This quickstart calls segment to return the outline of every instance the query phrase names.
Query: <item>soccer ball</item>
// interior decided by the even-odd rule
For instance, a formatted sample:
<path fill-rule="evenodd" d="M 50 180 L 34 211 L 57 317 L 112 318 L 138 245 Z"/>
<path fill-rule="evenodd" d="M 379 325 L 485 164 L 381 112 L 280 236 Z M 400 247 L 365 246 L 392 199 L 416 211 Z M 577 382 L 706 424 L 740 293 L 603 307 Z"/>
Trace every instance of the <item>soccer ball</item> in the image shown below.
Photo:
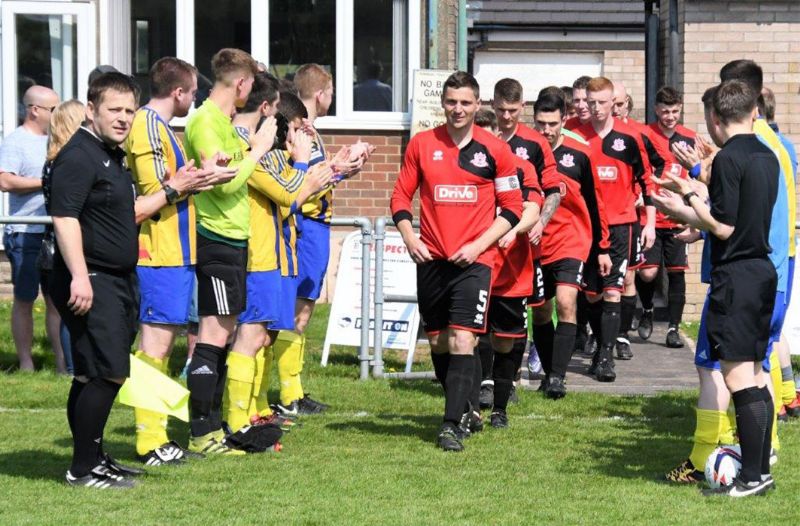
<path fill-rule="evenodd" d="M 732 484 L 734 479 L 738 474 L 741 468 L 741 450 L 739 445 L 718 446 L 709 456 L 706 462 L 705 469 L 705 477 L 708 484 L 711 488 L 717 488 Z"/>

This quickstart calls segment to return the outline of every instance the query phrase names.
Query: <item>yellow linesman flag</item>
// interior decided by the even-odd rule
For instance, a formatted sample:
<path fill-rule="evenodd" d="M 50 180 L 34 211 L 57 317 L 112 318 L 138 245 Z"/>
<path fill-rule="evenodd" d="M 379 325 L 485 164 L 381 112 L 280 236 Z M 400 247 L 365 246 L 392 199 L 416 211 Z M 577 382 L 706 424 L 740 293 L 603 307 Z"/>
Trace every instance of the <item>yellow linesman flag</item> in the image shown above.
<path fill-rule="evenodd" d="M 118 401 L 123 404 L 173 416 L 187 422 L 189 421 L 189 412 L 188 407 L 189 391 L 180 384 L 132 354 L 130 360 L 130 376 L 119 391 Z"/>

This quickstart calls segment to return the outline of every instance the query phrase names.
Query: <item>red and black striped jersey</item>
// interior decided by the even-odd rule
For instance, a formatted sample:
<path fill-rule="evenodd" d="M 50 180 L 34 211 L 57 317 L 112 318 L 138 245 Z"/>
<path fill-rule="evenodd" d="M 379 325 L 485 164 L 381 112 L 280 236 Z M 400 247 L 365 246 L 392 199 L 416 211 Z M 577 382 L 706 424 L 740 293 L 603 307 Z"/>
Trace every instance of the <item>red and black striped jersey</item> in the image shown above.
<path fill-rule="evenodd" d="M 530 296 L 533 292 L 533 251 L 526 232 L 517 236 L 513 243 L 504 249 L 499 248 L 494 268 L 491 294 L 495 296 L 510 297 L 519 297 Z M 541 208 L 543 201 L 543 196 L 539 186 L 537 174 L 532 164 L 516 157 L 517 170 L 524 201 L 535 203 Z"/>
<path fill-rule="evenodd" d="M 673 144 L 695 147 L 696 136 L 695 132 L 680 125 L 676 126 L 673 134 L 669 138 L 665 135 L 657 123 L 651 123 L 648 127 L 650 130 L 650 137 L 656 149 L 665 160 L 665 164 L 664 173 L 668 173 L 686 179 L 689 177 L 687 172 L 677 160 L 672 152 L 672 148 Z M 674 228 L 678 225 L 668 217 L 659 211 L 656 212 L 656 228 Z"/>
<path fill-rule="evenodd" d="M 448 259 L 463 246 L 476 240 L 490 227 L 497 215 L 496 207 L 500 208 L 500 215 L 516 226 L 522 211 L 522 197 L 514 158 L 503 141 L 479 127 L 473 125 L 471 141 L 460 149 L 449 136 L 445 125 L 416 134 L 408 144 L 400 173 L 394 187 L 390 205 L 395 223 L 403 219 L 412 220 L 412 200 L 416 190 L 420 190 L 420 205 L 421 239 L 435 259 Z M 491 268 L 495 262 L 496 247 L 492 247 L 478 257 L 477 262 L 485 264 Z"/>
<path fill-rule="evenodd" d="M 618 120 L 613 118 L 613 127 L 605 137 L 600 137 L 590 122 L 574 130 L 588 141 L 592 162 L 596 174 L 601 196 L 610 226 L 638 221 L 635 205 L 637 197 L 641 192 L 646 206 L 652 206 L 649 193 L 652 185 L 640 133 Z"/>
<path fill-rule="evenodd" d="M 570 118 L 566 120 L 563 127 L 568 130 L 572 131 L 576 131 L 576 130 L 583 125 L 580 120 L 579 117 L 575 116 Z"/>
<path fill-rule="evenodd" d="M 591 152 L 588 147 L 569 137 L 563 137 L 563 143 L 555 149 L 554 154 L 561 179 L 561 202 L 544 230 L 542 240 L 542 263 L 547 264 L 561 259 L 572 258 L 586 262 L 593 245 L 598 247 L 601 254 L 610 251 L 608 223 L 604 206 L 599 194 L 599 184 L 596 173 L 592 165 Z"/>
<path fill-rule="evenodd" d="M 644 147 L 643 158 L 648 179 L 653 174 L 657 177 L 661 177 L 666 163 L 664 156 L 654 144 L 650 127 L 640 122 L 630 118 L 628 118 L 622 122 L 639 133 Z"/>
<path fill-rule="evenodd" d="M 543 135 L 537 131 L 520 123 L 517 127 L 515 133 L 507 142 L 513 153 L 521 159 L 530 162 L 534 167 L 539 180 L 539 184 L 545 195 L 558 191 L 558 184 L 559 180 L 551 147 Z"/>

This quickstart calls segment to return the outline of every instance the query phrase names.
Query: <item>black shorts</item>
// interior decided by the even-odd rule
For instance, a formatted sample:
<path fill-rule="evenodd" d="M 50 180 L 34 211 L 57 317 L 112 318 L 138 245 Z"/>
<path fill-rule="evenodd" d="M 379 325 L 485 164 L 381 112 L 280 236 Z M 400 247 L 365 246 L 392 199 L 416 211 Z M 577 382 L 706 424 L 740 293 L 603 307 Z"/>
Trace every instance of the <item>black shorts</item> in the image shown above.
<path fill-rule="evenodd" d="M 198 316 L 237 316 L 246 309 L 246 285 L 247 247 L 238 247 L 222 242 L 209 239 L 201 235 L 197 235 L 197 260 L 196 267 L 198 303 Z"/>
<path fill-rule="evenodd" d="M 767 258 L 738 260 L 717 266 L 712 269 L 706 324 L 711 359 L 715 360 L 760 362 L 765 358 L 769 341 L 772 312 L 774 307 L 777 285 L 777 274 L 771 262 Z"/>
<path fill-rule="evenodd" d="M 625 273 L 629 270 L 631 261 L 635 261 L 639 256 L 639 227 L 638 223 L 625 224 L 609 226 L 610 256 L 612 265 L 611 272 L 605 277 L 600 275 L 597 259 L 598 253 L 595 247 L 591 250 L 584 272 L 584 288 L 588 294 L 598 295 L 607 290 L 616 290 L 621 292 L 624 287 Z"/>
<path fill-rule="evenodd" d="M 638 268 L 658 268 L 663 264 L 667 271 L 679 271 L 688 270 L 687 244 L 675 238 L 675 235 L 683 231 L 680 229 L 656 229 L 656 234 L 654 244 L 649 250 L 645 251 L 645 262 Z"/>
<path fill-rule="evenodd" d="M 476 263 L 464 268 L 444 260 L 434 260 L 417 265 L 417 294 L 420 313 L 426 333 L 436 334 L 449 327 L 466 330 L 477 333 L 484 333 L 486 329 L 488 304 L 491 281 L 491 269 L 484 264 Z"/>
<path fill-rule="evenodd" d="M 92 305 L 88 313 L 82 316 L 75 315 L 67 304 L 70 297 L 71 275 L 67 269 L 56 266 L 52 272 L 50 295 L 69 332 L 74 366 L 74 375 L 92 378 L 127 378 L 130 373 L 130 354 L 138 329 L 139 297 L 138 279 L 135 270 L 128 273 L 114 274 L 89 268 L 89 276 L 93 293 Z"/>
<path fill-rule="evenodd" d="M 533 261 L 533 292 L 529 298 L 527 304 L 531 307 L 537 307 L 543 305 L 546 300 L 545 291 L 545 285 L 543 269 L 540 258 Z"/>
<path fill-rule="evenodd" d="M 573 287 L 580 290 L 582 288 L 583 280 L 584 262 L 573 258 L 565 258 L 543 265 L 544 289 L 545 298 L 549 300 L 555 296 L 557 286 L 566 286 Z"/>
<path fill-rule="evenodd" d="M 645 253 L 641 241 L 641 224 L 637 222 L 631 225 L 631 253 L 628 268 L 628 270 L 634 270 L 639 268 L 645 263 Z"/>
<path fill-rule="evenodd" d="M 500 337 L 512 338 L 523 337 L 527 336 L 527 307 L 528 297 L 511 297 L 491 296 L 489 304 L 489 323 L 488 332 Z"/>

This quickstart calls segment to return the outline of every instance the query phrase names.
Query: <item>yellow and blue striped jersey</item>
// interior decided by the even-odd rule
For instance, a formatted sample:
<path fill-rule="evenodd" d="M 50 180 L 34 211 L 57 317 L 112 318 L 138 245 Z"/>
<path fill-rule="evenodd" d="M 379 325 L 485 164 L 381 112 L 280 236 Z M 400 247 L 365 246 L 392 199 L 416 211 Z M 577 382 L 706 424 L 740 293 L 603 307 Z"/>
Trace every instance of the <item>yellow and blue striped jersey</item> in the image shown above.
<path fill-rule="evenodd" d="M 126 141 L 127 162 L 132 174 L 139 195 L 148 195 L 160 191 L 165 183 L 184 165 L 187 159 L 181 143 L 167 123 L 153 110 L 145 106 L 139 109 L 134 118 L 131 131 Z M 160 266 L 172 267 L 194 265 L 196 256 L 196 238 L 195 209 L 193 198 L 189 196 L 171 205 L 164 205 L 157 214 L 141 223 L 139 238 L 139 266 Z"/>
<path fill-rule="evenodd" d="M 304 181 L 305 171 L 293 168 L 283 151 L 276 155 L 267 154 L 257 165 L 248 182 L 248 200 L 250 207 L 250 236 L 248 244 L 248 272 L 277 270 L 279 265 L 279 254 L 285 253 L 281 212 L 281 206 L 290 209 L 295 202 Z M 245 150 L 249 150 L 249 131 L 242 127 L 235 127 Z"/>
<path fill-rule="evenodd" d="M 786 189 L 788 199 L 789 243 L 789 257 L 795 257 L 796 251 L 795 229 L 796 213 L 796 202 L 795 185 L 793 164 L 789 155 L 780 139 L 774 131 L 770 127 L 766 119 L 759 118 L 754 121 L 754 133 L 762 138 L 777 153 L 783 177 L 783 183 Z"/>
<path fill-rule="evenodd" d="M 293 202 L 290 206 L 279 206 L 276 227 L 280 229 L 277 250 L 280 270 L 282 276 L 298 276 L 297 240 L 298 236 L 298 223 L 302 223 L 303 217 L 296 213 L 296 206 Z M 294 166 L 289 152 L 282 150 L 275 150 L 267 153 L 262 161 L 268 172 L 277 176 L 284 182 L 292 181 L 299 177 L 304 177 L 306 170 L 304 166 Z"/>
<path fill-rule="evenodd" d="M 330 186 L 312 196 L 303 204 L 301 211 L 304 216 L 314 220 L 329 224 L 332 216 L 333 192 L 333 187 Z M 309 163 L 309 167 L 318 163 L 326 160 L 326 151 L 320 134 L 315 129 L 315 137 L 312 143 L 312 154 Z"/>

